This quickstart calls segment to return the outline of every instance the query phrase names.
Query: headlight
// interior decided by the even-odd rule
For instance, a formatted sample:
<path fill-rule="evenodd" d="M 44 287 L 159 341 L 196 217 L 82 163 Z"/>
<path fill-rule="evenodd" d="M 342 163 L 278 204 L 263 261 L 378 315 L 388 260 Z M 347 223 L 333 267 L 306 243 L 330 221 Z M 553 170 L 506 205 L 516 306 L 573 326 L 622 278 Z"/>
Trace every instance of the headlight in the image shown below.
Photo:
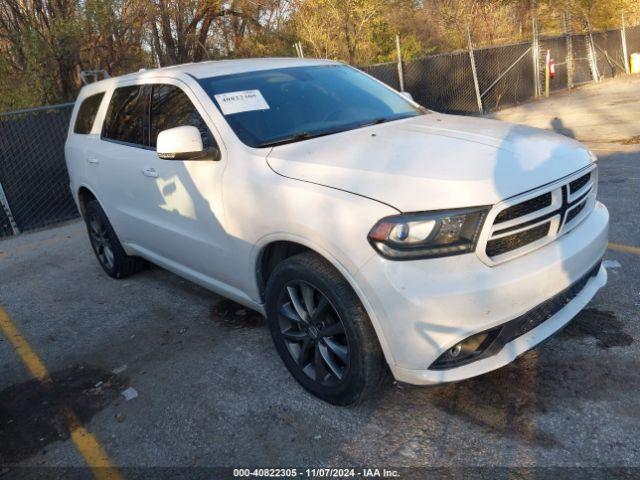
<path fill-rule="evenodd" d="M 479 207 L 475 208 L 402 214 L 383 218 L 369 232 L 368 239 L 372 246 L 384 257 L 395 260 L 441 257 L 471 252 L 475 249 L 477 240 L 489 207 Z"/>

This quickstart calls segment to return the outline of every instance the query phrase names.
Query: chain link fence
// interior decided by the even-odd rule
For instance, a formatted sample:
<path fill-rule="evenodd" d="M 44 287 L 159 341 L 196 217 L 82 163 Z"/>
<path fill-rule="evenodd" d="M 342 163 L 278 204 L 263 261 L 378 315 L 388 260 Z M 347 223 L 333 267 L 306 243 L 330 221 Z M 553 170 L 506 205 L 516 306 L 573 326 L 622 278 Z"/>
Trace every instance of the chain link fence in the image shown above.
<path fill-rule="evenodd" d="M 60 105 L 0 114 L 0 237 L 12 235 L 76 218 L 78 213 L 69 188 L 69 180 L 64 157 L 64 145 L 73 104 Z"/>
<path fill-rule="evenodd" d="M 397 63 L 393 62 L 383 63 L 359 67 L 363 71 L 374 77 L 397 90 L 401 89 L 399 76 L 397 67 Z"/>
<path fill-rule="evenodd" d="M 573 80 L 572 85 L 581 85 L 593 81 L 593 75 L 590 67 L 589 50 L 589 40 L 587 34 L 575 35 L 570 36 L 572 55 L 572 66 L 573 70 L 572 75 Z"/>
<path fill-rule="evenodd" d="M 626 71 L 625 56 L 620 29 L 601 32 L 585 32 L 568 28 L 565 35 L 541 36 L 534 41 L 439 54 L 404 62 L 400 66 L 395 62 L 366 66 L 361 69 L 396 89 L 410 92 L 418 103 L 436 111 L 463 114 L 485 112 L 526 101 L 543 92 L 546 80 L 545 72 L 547 56 L 555 61 L 555 75 L 549 79 L 549 91 L 553 92 L 607 77 L 614 77 Z M 73 104 L 66 104 L 0 114 L 0 238 L 78 218 L 78 213 L 71 195 L 64 156 L 64 145 Z M 640 51 L 640 26 L 626 28 L 627 55 Z"/>
<path fill-rule="evenodd" d="M 403 67 L 405 82 L 404 89 L 412 94 L 415 100 L 420 104 L 434 110 L 455 113 L 465 113 L 477 110 L 477 103 L 474 91 L 473 75 L 469 66 L 469 56 L 467 52 L 455 52 L 445 54 L 435 55 L 405 63 Z"/>
<path fill-rule="evenodd" d="M 532 56 L 532 48 L 530 43 L 520 43 L 510 45 L 477 49 L 474 53 L 480 93 L 484 111 L 495 110 L 503 106 L 516 104 L 527 100 L 531 97 L 534 90 L 534 78 Z"/>
<path fill-rule="evenodd" d="M 621 35 L 619 30 L 611 30 L 613 31 L 600 32 L 592 34 L 597 71 L 600 78 L 606 77 L 610 78 L 620 74 L 625 73 L 625 62 L 621 40 Z"/>
<path fill-rule="evenodd" d="M 627 43 L 629 47 L 627 52 L 630 54 L 633 52 L 640 52 L 640 25 L 637 26 L 626 28 L 626 37 Z"/>
<path fill-rule="evenodd" d="M 471 47 L 473 56 L 469 50 L 439 54 L 402 62 L 404 85 L 400 85 L 399 65 L 395 62 L 360 68 L 396 89 L 402 88 L 411 94 L 417 102 L 431 109 L 446 113 L 470 114 L 490 111 L 527 101 L 542 94 L 547 86 L 546 69 L 547 52 L 553 64 L 548 81 L 549 92 L 555 92 L 604 78 L 616 76 L 626 72 L 625 56 L 621 29 L 596 32 L 584 31 L 586 27 L 579 21 L 574 21 L 575 26 L 565 25 L 567 33 L 560 35 L 541 35 L 533 41 L 505 45 L 476 48 Z M 640 51 L 640 26 L 626 28 L 627 55 Z"/>

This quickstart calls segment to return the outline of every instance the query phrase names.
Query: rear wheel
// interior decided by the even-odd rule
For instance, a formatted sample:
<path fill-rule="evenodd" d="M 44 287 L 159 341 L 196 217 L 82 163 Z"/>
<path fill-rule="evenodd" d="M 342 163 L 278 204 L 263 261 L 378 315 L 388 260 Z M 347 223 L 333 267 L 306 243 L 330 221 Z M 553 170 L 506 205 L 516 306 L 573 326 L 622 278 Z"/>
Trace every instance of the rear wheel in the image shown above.
<path fill-rule="evenodd" d="M 379 385 L 385 371 L 383 356 L 377 338 L 364 309 L 350 286 L 335 268 L 315 253 L 303 253 L 286 259 L 276 266 L 268 281 L 266 295 L 268 322 L 275 345 L 286 366 L 299 383 L 310 392 L 324 400 L 337 405 L 348 405 L 360 402 Z"/>
<path fill-rule="evenodd" d="M 85 211 L 85 221 L 91 244 L 95 254 L 100 264 L 106 273 L 110 276 L 118 279 L 127 277 L 137 272 L 143 268 L 144 264 L 143 260 L 137 257 L 127 255 L 118 239 L 101 206 L 96 200 L 91 200 L 86 204 Z"/>

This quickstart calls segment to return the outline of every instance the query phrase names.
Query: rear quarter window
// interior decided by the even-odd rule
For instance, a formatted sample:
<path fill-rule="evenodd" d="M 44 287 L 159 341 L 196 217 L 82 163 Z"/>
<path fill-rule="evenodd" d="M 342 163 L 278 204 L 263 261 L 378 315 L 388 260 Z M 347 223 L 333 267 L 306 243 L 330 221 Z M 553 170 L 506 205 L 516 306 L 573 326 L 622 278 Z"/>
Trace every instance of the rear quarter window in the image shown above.
<path fill-rule="evenodd" d="M 99 107 L 104 96 L 104 92 L 95 94 L 88 97 L 83 100 L 78 111 L 74 127 L 74 133 L 79 134 L 88 134 L 91 132 Z"/>

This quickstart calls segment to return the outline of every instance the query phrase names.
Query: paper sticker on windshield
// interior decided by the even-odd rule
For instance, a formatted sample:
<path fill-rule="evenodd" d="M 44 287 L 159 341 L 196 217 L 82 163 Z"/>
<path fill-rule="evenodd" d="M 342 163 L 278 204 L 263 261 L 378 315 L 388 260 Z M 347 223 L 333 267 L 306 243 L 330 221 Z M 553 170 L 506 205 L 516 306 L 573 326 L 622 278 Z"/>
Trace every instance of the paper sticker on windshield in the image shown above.
<path fill-rule="evenodd" d="M 266 101 L 259 90 L 248 90 L 218 94 L 214 96 L 219 105 L 224 115 L 227 115 L 244 112 L 260 110 L 266 110 L 270 108 Z"/>

